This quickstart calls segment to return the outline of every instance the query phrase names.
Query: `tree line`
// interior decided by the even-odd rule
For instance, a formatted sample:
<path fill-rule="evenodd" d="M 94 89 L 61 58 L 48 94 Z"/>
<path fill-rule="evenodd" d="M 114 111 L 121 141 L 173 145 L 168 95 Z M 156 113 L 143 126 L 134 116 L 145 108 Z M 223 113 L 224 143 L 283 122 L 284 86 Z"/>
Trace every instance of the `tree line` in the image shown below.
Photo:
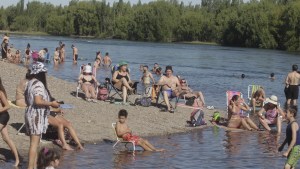
<path fill-rule="evenodd" d="M 176 0 L 160 0 L 142 4 L 140 0 L 137 4 L 126 3 L 121 0 L 112 4 L 105 1 L 98 1 L 94 0 L 88 1 L 84 1 L 74 0 L 70 1 L 68 6 L 55 6 L 49 3 L 42 3 L 34 0 L 24 5 L 24 0 L 20 0 L 17 4 L 0 9 L 0 29 L 3 30 L 31 32 L 45 32 L 51 35 L 69 36 L 73 35 L 78 36 L 90 36 L 100 38 L 110 38 L 139 41 L 170 42 L 190 41 L 213 42 L 227 46 L 234 46 L 285 50 L 292 51 L 300 51 L 300 0 L 250 0 L 248 3 L 241 0 L 202 0 L 200 4 L 185 4 Z"/>

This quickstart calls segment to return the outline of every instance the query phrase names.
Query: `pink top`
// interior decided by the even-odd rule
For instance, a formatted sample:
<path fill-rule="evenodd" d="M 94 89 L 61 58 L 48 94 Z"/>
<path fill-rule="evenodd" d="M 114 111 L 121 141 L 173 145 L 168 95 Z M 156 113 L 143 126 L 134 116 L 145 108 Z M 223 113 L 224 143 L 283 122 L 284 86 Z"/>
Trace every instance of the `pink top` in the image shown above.
<path fill-rule="evenodd" d="M 275 124 L 276 123 L 276 119 L 278 115 L 277 109 L 275 108 L 273 109 L 271 111 L 271 109 L 265 112 L 267 113 L 265 115 L 266 119 L 268 119 L 269 120 L 271 124 Z"/>

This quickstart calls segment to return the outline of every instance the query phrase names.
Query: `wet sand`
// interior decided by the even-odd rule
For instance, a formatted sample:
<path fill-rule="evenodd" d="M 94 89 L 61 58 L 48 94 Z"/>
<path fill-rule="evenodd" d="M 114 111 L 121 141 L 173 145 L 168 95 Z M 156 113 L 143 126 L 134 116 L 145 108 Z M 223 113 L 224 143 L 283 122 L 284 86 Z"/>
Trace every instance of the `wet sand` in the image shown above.
<path fill-rule="evenodd" d="M 161 112 L 159 108 L 153 106 L 149 107 L 134 106 L 128 105 L 128 106 L 112 104 L 108 102 L 98 101 L 98 103 L 93 103 L 87 102 L 81 98 L 77 98 L 72 95 L 76 90 L 77 84 L 59 79 L 52 76 L 48 76 L 47 83 L 51 94 L 58 100 L 63 100 L 66 104 L 70 104 L 75 107 L 72 109 L 66 109 L 64 114 L 65 118 L 72 122 L 80 140 L 84 143 L 89 144 L 94 144 L 103 141 L 103 139 L 116 140 L 111 124 L 117 121 L 117 114 L 120 109 L 125 109 L 129 112 L 128 119 L 128 124 L 132 129 L 134 134 L 142 136 L 166 135 L 173 133 L 187 132 L 191 130 L 206 127 L 204 126 L 194 128 L 186 126 L 186 120 L 188 120 L 193 109 L 178 107 L 174 114 L 166 112 Z M 11 106 L 9 110 L 10 118 L 8 129 L 10 136 L 15 143 L 21 155 L 26 159 L 29 145 L 29 137 L 24 135 L 17 135 L 17 129 L 24 123 L 24 109 L 15 108 Z M 15 93 L 16 87 L 20 80 L 24 78 L 26 72 L 26 68 L 12 64 L 0 61 L 0 67 L 1 77 L 8 96 L 8 100 L 15 100 Z M 5 152 L 9 152 L 6 144 L 0 138 L 0 160 L 5 159 L 4 155 L 7 156 Z M 210 119 L 215 110 L 210 110 L 204 109 L 207 126 L 211 126 L 208 120 Z M 130 96 L 129 99 L 132 103 L 137 96 Z M 51 146 L 51 144 L 47 144 L 47 146 Z M 43 142 L 41 146 L 45 145 Z"/>

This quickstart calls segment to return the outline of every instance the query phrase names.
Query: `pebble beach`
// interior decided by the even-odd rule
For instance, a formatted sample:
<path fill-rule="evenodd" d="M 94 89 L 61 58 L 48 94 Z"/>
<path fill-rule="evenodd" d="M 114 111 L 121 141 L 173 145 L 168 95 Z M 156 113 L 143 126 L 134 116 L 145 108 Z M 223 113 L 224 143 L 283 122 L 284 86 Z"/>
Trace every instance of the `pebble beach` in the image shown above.
<path fill-rule="evenodd" d="M 111 124 L 117 121 L 117 114 L 120 109 L 125 109 L 129 112 L 128 119 L 128 124 L 132 129 L 134 134 L 145 137 L 160 135 L 165 135 L 186 132 L 197 129 L 210 126 L 209 120 L 215 110 L 210 110 L 204 109 L 207 125 L 199 127 L 187 127 L 186 120 L 188 120 L 193 109 L 178 107 L 175 113 L 161 112 L 160 109 L 154 106 L 146 107 L 127 105 L 122 105 L 112 104 L 108 102 L 99 101 L 96 103 L 87 102 L 81 98 L 76 98 L 74 94 L 77 84 L 74 82 L 70 82 L 48 75 L 47 79 L 48 87 L 51 93 L 56 99 L 64 101 L 67 104 L 73 105 L 73 109 L 64 109 L 64 117 L 72 123 L 81 141 L 86 144 L 96 144 L 101 142 L 105 139 L 115 141 L 116 139 Z M 22 109 L 11 106 L 9 110 L 10 118 L 8 125 L 8 129 L 11 139 L 13 140 L 17 147 L 21 156 L 27 159 L 27 153 L 29 146 L 29 137 L 24 135 L 17 135 L 17 129 L 24 123 L 24 109 Z M 20 80 L 24 78 L 27 69 L 24 67 L 2 61 L 0 61 L 0 67 L 1 77 L 8 96 L 8 99 L 12 101 L 15 100 L 15 93 L 16 87 Z M 2 139 L 0 139 L 0 149 L 10 153 L 9 149 Z M 136 95 L 132 95 L 128 98 L 132 103 L 138 96 Z M 39 146 L 52 146 L 51 142 L 46 145 L 43 143 Z M 1 152 L 0 155 L 0 160 L 5 160 L 5 158 Z"/>

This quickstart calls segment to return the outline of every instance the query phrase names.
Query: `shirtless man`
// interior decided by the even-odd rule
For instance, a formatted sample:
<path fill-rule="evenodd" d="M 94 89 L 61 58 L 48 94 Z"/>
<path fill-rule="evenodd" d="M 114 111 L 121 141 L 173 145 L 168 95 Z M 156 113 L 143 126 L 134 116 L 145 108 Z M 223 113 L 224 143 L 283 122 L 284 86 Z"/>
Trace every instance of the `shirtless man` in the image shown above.
<path fill-rule="evenodd" d="M 111 66 L 112 62 L 111 57 L 110 59 L 109 54 L 108 51 L 105 55 L 105 57 L 103 59 L 103 65 L 109 67 Z"/>
<path fill-rule="evenodd" d="M 156 148 L 145 139 L 139 137 L 135 135 L 133 135 L 131 130 L 128 126 L 126 121 L 127 121 L 128 112 L 125 110 L 123 109 L 119 111 L 118 116 L 118 121 L 116 124 L 116 128 L 115 128 L 117 136 L 125 141 L 129 141 L 134 142 L 135 145 L 141 146 L 144 150 L 149 151 L 164 151 L 164 149 L 158 149 Z"/>
<path fill-rule="evenodd" d="M 64 62 L 65 58 L 65 44 L 62 44 L 59 51 L 59 55 L 61 62 Z"/>
<path fill-rule="evenodd" d="M 300 74 L 296 71 L 298 70 L 298 66 L 297 65 L 293 65 L 292 68 L 292 72 L 288 73 L 285 83 L 286 85 L 285 89 L 285 93 L 287 101 L 287 105 L 291 105 L 297 106 L 297 101 L 299 93 L 299 89 L 298 84 L 299 86 Z"/>
<path fill-rule="evenodd" d="M 177 88 L 175 87 L 180 86 L 180 84 L 178 79 L 175 75 L 174 77 L 173 74 L 172 66 L 166 66 L 166 70 L 165 71 L 166 75 L 162 76 L 158 82 L 157 85 L 161 86 L 162 88 L 164 100 L 167 106 L 167 110 L 171 113 L 174 113 L 174 110 L 172 109 L 171 108 L 169 100 L 170 96 L 171 97 L 176 95 L 172 92 Z"/>
<path fill-rule="evenodd" d="M 74 63 L 77 63 L 78 57 L 78 50 L 73 44 L 71 47 L 73 50 L 73 59 Z"/>

